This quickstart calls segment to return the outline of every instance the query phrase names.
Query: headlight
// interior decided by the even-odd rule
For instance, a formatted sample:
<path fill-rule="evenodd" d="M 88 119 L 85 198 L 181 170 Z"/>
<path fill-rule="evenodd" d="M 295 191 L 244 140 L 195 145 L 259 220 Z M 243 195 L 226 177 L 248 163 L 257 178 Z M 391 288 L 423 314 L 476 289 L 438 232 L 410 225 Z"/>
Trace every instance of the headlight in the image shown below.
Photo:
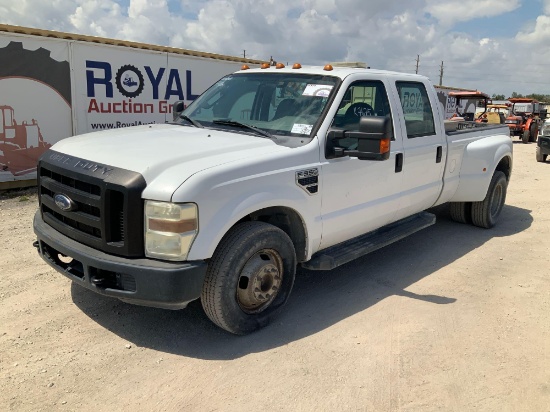
<path fill-rule="evenodd" d="M 145 256 L 160 259 L 181 261 L 186 260 L 190 247 L 198 232 L 198 215 L 197 206 L 191 203 L 179 204 L 165 202 L 149 201 L 145 201 Z"/>

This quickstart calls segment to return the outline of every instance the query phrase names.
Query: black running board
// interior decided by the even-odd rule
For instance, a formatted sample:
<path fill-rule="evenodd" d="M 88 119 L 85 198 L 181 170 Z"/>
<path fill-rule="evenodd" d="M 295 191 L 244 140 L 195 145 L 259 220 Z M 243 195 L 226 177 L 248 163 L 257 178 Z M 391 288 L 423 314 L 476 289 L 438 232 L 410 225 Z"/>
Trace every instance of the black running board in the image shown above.
<path fill-rule="evenodd" d="M 360 236 L 322 250 L 313 255 L 312 259 L 302 263 L 302 267 L 312 270 L 330 270 L 402 239 L 420 230 L 435 224 L 436 219 L 435 215 L 427 212 L 422 212 Z"/>

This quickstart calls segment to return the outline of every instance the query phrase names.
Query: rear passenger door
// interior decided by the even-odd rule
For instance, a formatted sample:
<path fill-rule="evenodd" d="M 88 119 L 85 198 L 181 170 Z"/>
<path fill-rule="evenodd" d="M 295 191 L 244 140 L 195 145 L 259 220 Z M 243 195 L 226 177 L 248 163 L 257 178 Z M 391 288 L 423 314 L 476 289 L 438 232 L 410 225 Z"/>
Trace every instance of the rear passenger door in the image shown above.
<path fill-rule="evenodd" d="M 404 131 L 403 144 L 404 151 L 402 192 L 397 218 L 402 218 L 426 209 L 432 206 L 438 198 L 442 189 L 442 182 L 446 153 L 446 138 L 441 126 L 436 123 L 434 112 L 438 104 L 435 94 L 429 95 L 423 82 L 397 81 L 396 85 L 402 112 L 400 117 Z"/>

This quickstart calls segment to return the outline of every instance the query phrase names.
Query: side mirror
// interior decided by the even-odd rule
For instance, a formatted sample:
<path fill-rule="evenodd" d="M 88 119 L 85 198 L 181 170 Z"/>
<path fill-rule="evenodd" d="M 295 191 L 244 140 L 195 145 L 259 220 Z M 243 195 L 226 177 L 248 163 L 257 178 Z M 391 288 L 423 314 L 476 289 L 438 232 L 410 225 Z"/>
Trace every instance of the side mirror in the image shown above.
<path fill-rule="evenodd" d="M 385 160 L 389 159 L 390 153 L 391 131 L 391 121 L 390 117 L 363 116 L 360 120 L 359 125 L 359 131 L 334 130 L 330 130 L 327 137 L 327 157 L 341 157 L 345 156 L 356 157 L 361 160 Z M 357 146 L 355 150 L 347 150 L 338 146 L 338 139 L 357 139 Z"/>
<path fill-rule="evenodd" d="M 174 121 L 178 120 L 180 115 L 183 111 L 185 108 L 184 102 L 180 100 L 178 101 L 176 101 L 173 105 L 172 111 L 173 117 L 173 121 Z"/>

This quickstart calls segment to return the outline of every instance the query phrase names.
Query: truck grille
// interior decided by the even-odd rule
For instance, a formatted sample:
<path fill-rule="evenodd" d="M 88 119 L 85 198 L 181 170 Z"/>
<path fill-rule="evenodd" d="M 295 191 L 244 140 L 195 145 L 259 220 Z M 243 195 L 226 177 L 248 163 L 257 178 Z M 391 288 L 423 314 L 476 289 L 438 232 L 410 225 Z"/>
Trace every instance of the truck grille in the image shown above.
<path fill-rule="evenodd" d="M 82 159 L 64 155 L 51 150 L 43 155 L 39 162 L 39 197 L 41 213 L 45 222 L 63 234 L 79 242 L 104 252 L 127 257 L 143 257 L 143 205 L 141 194 L 146 185 L 142 176 L 138 173 L 99 164 Z M 59 206 L 56 202 L 56 194 L 69 203 Z"/>

